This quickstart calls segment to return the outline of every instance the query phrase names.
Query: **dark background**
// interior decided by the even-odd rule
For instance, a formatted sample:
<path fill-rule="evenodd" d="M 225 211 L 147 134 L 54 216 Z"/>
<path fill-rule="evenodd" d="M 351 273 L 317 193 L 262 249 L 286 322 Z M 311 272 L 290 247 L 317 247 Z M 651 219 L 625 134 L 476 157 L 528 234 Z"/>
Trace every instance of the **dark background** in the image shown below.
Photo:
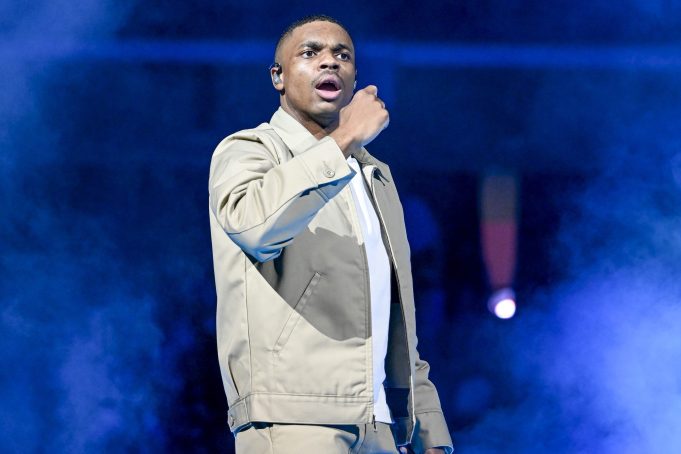
<path fill-rule="evenodd" d="M 681 254 L 681 2 L 672 0 L 586 1 L 339 1 L 332 4 L 203 0 L 194 3 L 150 0 L 55 2 L 0 2 L 0 248 L 0 353 L 0 452 L 233 452 L 215 346 L 215 294 L 208 220 L 207 179 L 211 153 L 223 136 L 268 120 L 279 103 L 267 74 L 278 35 L 293 19 L 320 12 L 338 17 L 352 33 L 358 53 L 359 86 L 375 83 L 391 114 L 391 125 L 368 149 L 391 166 L 403 201 L 413 253 L 420 353 L 429 363 L 458 453 L 669 453 L 681 450 L 681 291 L 678 280 Z M 488 284 L 480 249 L 478 193 L 482 175 L 494 171 L 516 172 L 521 182 L 517 274 L 518 313 L 511 320 L 499 320 L 487 311 Z"/>

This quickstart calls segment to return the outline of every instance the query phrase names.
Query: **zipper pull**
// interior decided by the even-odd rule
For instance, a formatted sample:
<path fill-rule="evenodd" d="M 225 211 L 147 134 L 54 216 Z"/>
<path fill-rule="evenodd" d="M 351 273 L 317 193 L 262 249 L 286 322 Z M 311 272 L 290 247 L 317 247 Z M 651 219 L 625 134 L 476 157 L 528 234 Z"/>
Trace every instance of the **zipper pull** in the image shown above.
<path fill-rule="evenodd" d="M 375 415 L 376 414 L 372 415 L 372 421 L 374 432 L 377 432 L 376 420 L 375 419 Z"/>

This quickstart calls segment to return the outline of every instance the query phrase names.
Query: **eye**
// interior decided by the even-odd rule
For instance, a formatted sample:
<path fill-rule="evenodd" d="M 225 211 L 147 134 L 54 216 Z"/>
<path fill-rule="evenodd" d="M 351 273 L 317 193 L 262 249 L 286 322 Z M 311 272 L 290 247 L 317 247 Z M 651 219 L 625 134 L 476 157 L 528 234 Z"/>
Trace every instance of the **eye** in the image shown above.
<path fill-rule="evenodd" d="M 311 50 L 305 50 L 301 55 L 306 58 L 310 58 L 314 56 L 315 54 L 315 52 Z"/>
<path fill-rule="evenodd" d="M 349 61 L 351 58 L 350 54 L 344 52 L 339 54 L 339 58 L 344 61 Z"/>

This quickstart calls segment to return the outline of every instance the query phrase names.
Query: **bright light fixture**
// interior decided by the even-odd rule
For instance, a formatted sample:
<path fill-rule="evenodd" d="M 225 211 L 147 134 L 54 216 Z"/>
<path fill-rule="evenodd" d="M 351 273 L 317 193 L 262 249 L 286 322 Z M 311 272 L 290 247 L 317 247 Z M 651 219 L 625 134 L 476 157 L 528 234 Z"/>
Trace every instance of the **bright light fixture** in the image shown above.
<path fill-rule="evenodd" d="M 509 319 L 513 317 L 516 311 L 516 300 L 514 291 L 510 288 L 503 288 L 494 292 L 490 297 L 488 301 L 488 309 L 499 318 L 504 319 Z"/>

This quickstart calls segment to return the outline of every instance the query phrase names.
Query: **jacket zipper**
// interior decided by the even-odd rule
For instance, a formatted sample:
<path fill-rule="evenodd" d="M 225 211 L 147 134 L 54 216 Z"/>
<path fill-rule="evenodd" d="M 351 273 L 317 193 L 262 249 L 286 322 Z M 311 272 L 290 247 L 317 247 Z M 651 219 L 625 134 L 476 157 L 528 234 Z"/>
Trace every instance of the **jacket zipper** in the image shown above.
<path fill-rule="evenodd" d="M 373 362 L 373 341 L 372 322 L 371 305 L 370 278 L 368 268 L 369 268 L 368 259 L 365 246 L 364 247 L 365 242 L 358 217 L 357 213 L 357 209 L 352 191 L 351 189 L 349 195 L 351 206 L 354 208 L 353 213 L 353 226 L 357 232 L 359 239 L 361 239 L 362 245 L 361 249 L 365 267 L 364 271 L 365 277 L 365 281 L 367 285 L 369 304 L 367 308 L 368 320 L 368 333 L 372 340 L 371 371 L 372 379 L 370 385 L 371 393 L 372 421 L 375 427 L 374 391 Z M 361 166 L 360 169 L 360 174 L 361 173 Z"/>
<path fill-rule="evenodd" d="M 371 360 L 371 375 L 372 379 L 370 384 L 371 390 L 372 420 L 375 428 L 375 413 L 374 402 L 375 398 L 374 393 L 374 383 L 375 378 L 373 375 L 373 340 L 372 323 L 371 300 L 370 277 L 368 269 L 368 258 L 366 252 L 365 245 L 363 238 L 362 253 L 365 264 L 365 282 L 367 283 L 368 295 L 369 304 L 367 310 L 368 327 L 369 335 L 371 339 L 371 347 L 372 351 Z"/>
<path fill-rule="evenodd" d="M 400 303 L 403 326 L 405 334 L 405 338 L 407 343 L 407 351 L 409 357 L 410 355 L 408 333 L 404 311 L 404 306 L 401 295 L 401 288 L 397 271 L 397 266 L 392 245 L 385 223 L 378 201 L 376 200 L 374 186 L 374 179 L 373 177 L 376 167 L 372 166 L 370 177 L 370 187 L 373 201 L 386 237 L 388 244 L 389 253 L 393 264 L 394 273 L 398 290 L 398 298 Z M 416 424 L 415 412 L 413 407 L 414 395 L 413 377 L 411 371 L 411 358 L 409 358 L 410 363 L 409 366 L 410 372 L 409 376 L 410 384 L 409 382 L 412 405 L 411 417 L 412 427 L 409 436 L 409 443 L 411 443 L 414 429 Z"/>

